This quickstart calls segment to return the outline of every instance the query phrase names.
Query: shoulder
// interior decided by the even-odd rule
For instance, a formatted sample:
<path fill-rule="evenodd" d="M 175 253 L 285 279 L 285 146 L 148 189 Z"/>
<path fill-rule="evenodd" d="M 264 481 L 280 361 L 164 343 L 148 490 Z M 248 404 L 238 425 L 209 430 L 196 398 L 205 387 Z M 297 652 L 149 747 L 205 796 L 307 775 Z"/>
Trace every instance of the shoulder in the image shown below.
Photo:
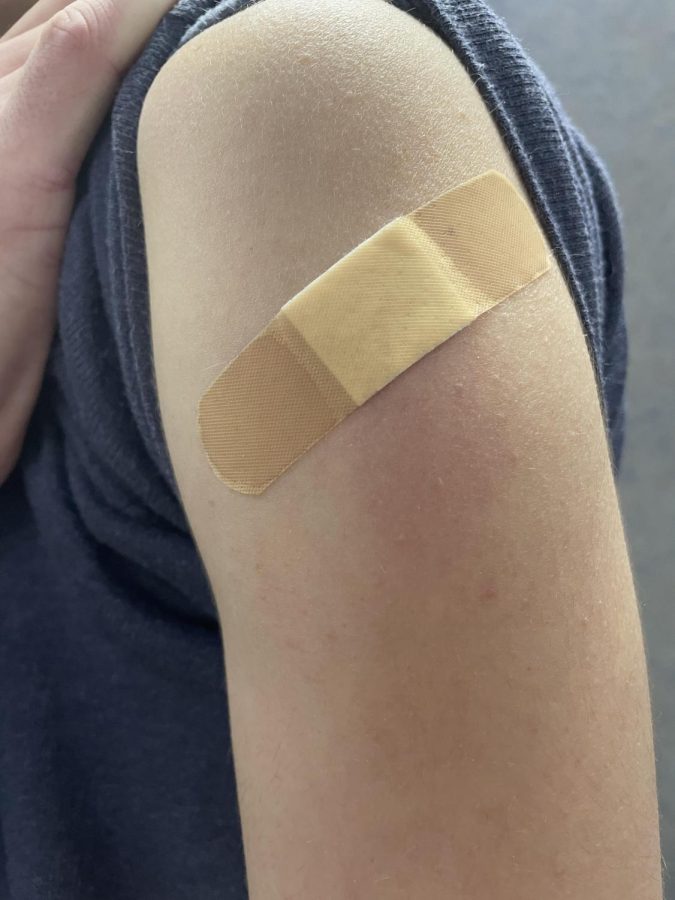
<path fill-rule="evenodd" d="M 146 96 L 138 133 L 138 160 L 151 281 L 155 251 L 162 254 L 162 281 L 178 285 L 189 268 L 194 275 L 206 265 L 213 273 L 215 253 L 220 276 L 228 279 L 228 305 L 232 311 L 247 303 L 244 316 L 230 314 L 229 340 L 219 351 L 228 354 L 258 331 L 284 302 L 386 222 L 423 204 L 430 198 L 489 169 L 499 170 L 526 192 L 501 137 L 474 83 L 450 47 L 425 24 L 385 0 L 260 0 L 192 39 L 164 65 Z M 199 314 L 192 300 L 190 314 Z"/>
<path fill-rule="evenodd" d="M 341 208 L 348 214 L 351 241 L 360 204 L 365 209 L 364 230 L 421 203 L 428 196 L 494 166 L 517 178 L 496 129 L 468 73 L 448 45 L 425 24 L 385 0 L 261 0 L 209 28 L 178 51 L 160 71 L 145 100 L 139 131 L 139 164 L 144 181 L 163 176 L 181 193 L 221 178 L 230 186 L 241 183 L 274 186 L 275 197 L 310 203 L 313 213 L 323 208 L 337 230 Z M 269 210 L 270 197 L 260 199 Z"/>
<path fill-rule="evenodd" d="M 261 0 L 191 40 L 163 67 L 146 98 L 139 135 L 139 169 L 147 250 L 154 357 L 162 414 L 173 462 L 195 496 L 208 497 L 213 477 L 200 450 L 194 415 L 202 395 L 226 362 L 233 359 L 275 316 L 282 305 L 383 224 L 491 168 L 505 174 L 528 197 L 510 155 L 475 85 L 449 46 L 423 23 L 383 0 Z M 352 417 L 368 431 L 363 458 L 373 454 L 379 407 L 406 398 L 399 424 L 417 435 L 422 407 L 436 410 L 438 427 L 400 453 L 442 458 L 450 445 L 460 482 L 469 471 L 477 491 L 492 476 L 491 460 L 504 467 L 512 449 L 531 465 L 540 452 L 553 464 L 552 451 L 571 431 L 595 442 L 597 465 L 607 464 L 597 391 L 582 330 L 563 275 L 555 261 L 549 272 L 407 372 L 396 388 Z M 389 474 L 406 459 L 384 465 Z M 335 430 L 344 436 L 357 424 Z"/>
<path fill-rule="evenodd" d="M 208 128 L 248 126 L 247 114 L 266 104 L 264 126 L 270 131 L 285 126 L 292 111 L 303 117 L 303 126 L 311 135 L 327 124 L 322 111 L 362 120 L 364 111 L 374 106 L 382 111 L 373 126 L 382 128 L 384 118 L 406 113 L 419 118 L 424 111 L 435 110 L 435 91 L 460 101 L 462 89 L 471 88 L 470 80 L 446 43 L 415 17 L 384 0 L 354 0 L 344 3 L 333 0 L 261 0 L 203 31 L 174 54 L 159 72 L 145 100 L 140 138 L 143 145 L 162 131 L 167 103 L 173 111 L 172 126 L 179 128 L 205 120 Z"/>

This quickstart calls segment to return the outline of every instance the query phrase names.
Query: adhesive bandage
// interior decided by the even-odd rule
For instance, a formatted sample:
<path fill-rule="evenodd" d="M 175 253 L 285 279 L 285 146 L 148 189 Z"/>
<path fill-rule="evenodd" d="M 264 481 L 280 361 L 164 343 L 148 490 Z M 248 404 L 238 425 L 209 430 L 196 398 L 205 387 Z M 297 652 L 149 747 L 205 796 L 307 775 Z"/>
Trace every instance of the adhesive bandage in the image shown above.
<path fill-rule="evenodd" d="M 204 394 L 199 405 L 199 425 L 202 443 L 214 471 L 229 487 L 244 494 L 259 494 L 343 419 L 417 361 L 483 313 L 547 272 L 551 264 L 547 243 L 535 217 L 512 182 L 496 171 L 489 171 L 439 195 L 416 210 L 388 222 L 285 303 L 273 320 L 229 363 Z"/>

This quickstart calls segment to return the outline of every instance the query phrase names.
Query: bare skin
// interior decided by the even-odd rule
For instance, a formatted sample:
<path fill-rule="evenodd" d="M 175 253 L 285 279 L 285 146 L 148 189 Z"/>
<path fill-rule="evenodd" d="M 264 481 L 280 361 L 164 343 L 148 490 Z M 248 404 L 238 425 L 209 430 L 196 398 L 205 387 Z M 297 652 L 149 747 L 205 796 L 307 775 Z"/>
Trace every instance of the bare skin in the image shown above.
<path fill-rule="evenodd" d="M 186 510 L 211 580 L 222 623 L 237 776 L 251 899 L 405 900 L 662 900 L 661 869 L 649 692 L 640 619 L 592 366 L 574 305 L 558 266 L 428 355 L 345 420 L 259 498 L 236 494 L 215 479 L 198 441 L 197 401 L 215 376 L 297 291 L 385 222 L 491 167 L 521 182 L 475 86 L 448 47 L 412 17 L 377 0 L 264 0 L 191 41 L 164 67 L 146 100 L 138 142 L 149 266 L 154 350 L 163 421 Z"/>
<path fill-rule="evenodd" d="M 0 39 L 0 323 L 0 483 L 6 478 L 17 461 L 42 379 L 54 329 L 57 279 L 75 190 L 75 180 L 86 151 L 110 105 L 123 70 L 131 63 L 164 13 L 173 5 L 172 0 L 40 0 Z"/>

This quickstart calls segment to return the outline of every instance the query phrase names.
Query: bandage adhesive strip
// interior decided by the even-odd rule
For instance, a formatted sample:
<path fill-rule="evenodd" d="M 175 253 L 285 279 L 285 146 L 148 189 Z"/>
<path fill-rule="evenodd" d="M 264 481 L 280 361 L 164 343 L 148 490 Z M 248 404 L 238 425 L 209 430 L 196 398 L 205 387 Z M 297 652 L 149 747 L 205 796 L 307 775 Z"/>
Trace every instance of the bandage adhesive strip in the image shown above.
<path fill-rule="evenodd" d="M 412 212 L 393 219 L 355 247 L 283 305 L 272 321 L 228 364 L 200 399 L 198 420 L 202 443 L 214 471 L 230 488 L 245 494 L 260 494 L 331 429 L 409 367 L 476 318 L 547 272 L 551 263 L 547 242 L 526 202 L 511 181 L 496 171 L 489 171 L 435 197 Z"/>

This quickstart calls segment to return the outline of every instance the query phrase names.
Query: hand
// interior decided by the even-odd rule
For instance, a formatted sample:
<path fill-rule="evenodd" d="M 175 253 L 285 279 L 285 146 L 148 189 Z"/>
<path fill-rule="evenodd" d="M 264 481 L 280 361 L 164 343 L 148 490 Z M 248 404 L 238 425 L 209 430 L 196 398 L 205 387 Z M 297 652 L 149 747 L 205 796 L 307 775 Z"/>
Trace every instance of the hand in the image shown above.
<path fill-rule="evenodd" d="M 121 76 L 175 0 L 41 0 L 0 39 L 0 483 L 5 480 L 18 459 L 27 425 L 37 397 L 55 325 L 57 282 L 75 191 L 75 180 L 87 150 L 109 108 Z"/>

